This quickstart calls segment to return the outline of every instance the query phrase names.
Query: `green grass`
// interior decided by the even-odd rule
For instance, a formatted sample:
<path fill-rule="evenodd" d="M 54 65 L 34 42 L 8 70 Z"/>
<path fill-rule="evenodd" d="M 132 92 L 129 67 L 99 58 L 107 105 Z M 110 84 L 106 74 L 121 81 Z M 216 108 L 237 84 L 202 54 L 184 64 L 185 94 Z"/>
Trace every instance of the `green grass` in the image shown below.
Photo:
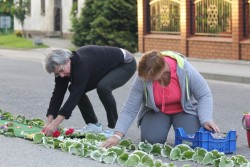
<path fill-rule="evenodd" d="M 15 49 L 13 48 L 20 49 L 24 49 L 41 48 L 46 48 L 47 46 L 43 44 L 43 45 L 36 46 L 33 42 L 32 39 L 17 37 L 13 34 L 9 34 L 11 35 L 0 35 L 0 48 L 8 48 Z"/>

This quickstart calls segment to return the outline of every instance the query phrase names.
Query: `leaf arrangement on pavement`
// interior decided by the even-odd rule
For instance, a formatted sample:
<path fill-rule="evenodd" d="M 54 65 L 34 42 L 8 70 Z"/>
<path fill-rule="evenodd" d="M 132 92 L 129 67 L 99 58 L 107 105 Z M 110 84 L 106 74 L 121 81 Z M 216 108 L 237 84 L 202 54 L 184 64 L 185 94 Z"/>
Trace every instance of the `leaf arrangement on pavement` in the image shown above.
<path fill-rule="evenodd" d="M 191 149 L 187 144 L 180 144 L 174 147 L 171 146 L 166 143 L 164 144 L 151 144 L 147 142 L 141 142 L 137 145 L 132 143 L 131 139 L 124 139 L 120 141 L 118 145 L 110 148 L 99 147 L 106 138 L 104 135 L 90 133 L 82 134 L 76 131 L 72 128 L 60 128 L 59 136 L 53 137 L 46 137 L 42 131 L 30 134 L 23 131 L 21 131 L 18 137 L 31 140 L 36 144 L 41 144 L 50 149 L 59 149 L 70 154 L 82 157 L 88 157 L 102 163 L 109 164 L 117 163 L 122 166 L 139 167 L 176 167 L 175 163 L 165 163 L 160 159 L 156 159 L 155 157 L 167 158 L 173 161 L 182 160 L 195 162 L 204 165 L 212 165 L 215 167 L 235 167 L 233 166 L 242 167 L 250 167 L 250 161 L 241 155 L 235 155 L 231 157 L 226 156 L 223 152 L 219 152 L 215 150 L 209 152 L 202 148 Z M 36 119 L 28 120 L 23 116 L 14 117 L 11 113 L 0 110 L 0 120 L 7 122 L 0 126 L 0 134 L 8 136 L 17 136 L 14 131 L 13 126 L 17 123 L 24 124 L 30 126 L 42 127 L 45 123 L 40 119 Z M 189 163 L 182 166 L 185 167 L 190 167 Z"/>

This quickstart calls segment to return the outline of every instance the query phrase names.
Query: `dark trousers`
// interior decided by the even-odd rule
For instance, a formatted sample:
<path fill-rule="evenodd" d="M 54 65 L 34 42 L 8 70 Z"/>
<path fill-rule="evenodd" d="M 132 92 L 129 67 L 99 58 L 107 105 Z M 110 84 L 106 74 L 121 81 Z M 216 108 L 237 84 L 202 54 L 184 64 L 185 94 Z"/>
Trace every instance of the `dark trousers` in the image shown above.
<path fill-rule="evenodd" d="M 98 94 L 99 98 L 104 106 L 107 115 L 108 125 L 109 128 L 114 128 L 118 117 L 116 101 L 112 93 L 113 90 L 124 85 L 128 80 L 132 77 L 136 70 L 136 62 L 134 58 L 131 63 L 124 63 L 124 64 L 114 69 L 104 76 L 99 82 L 96 89 Z M 95 113 L 91 103 L 87 95 L 83 94 L 78 104 L 78 106 L 84 119 L 86 124 L 91 123 L 96 123 L 99 121 L 98 120 Z"/>
<path fill-rule="evenodd" d="M 147 111 L 149 112 L 146 112 L 141 121 L 140 127 L 141 133 L 141 141 L 147 141 L 152 144 L 158 143 L 162 143 L 163 144 L 167 141 L 167 137 L 171 126 L 172 124 L 174 129 L 180 127 L 184 129 L 187 134 L 193 134 L 200 129 L 201 126 L 199 121 L 198 116 L 189 114 L 184 112 L 179 113 L 170 115 L 165 114 L 161 112 L 155 112 L 151 110 Z"/>

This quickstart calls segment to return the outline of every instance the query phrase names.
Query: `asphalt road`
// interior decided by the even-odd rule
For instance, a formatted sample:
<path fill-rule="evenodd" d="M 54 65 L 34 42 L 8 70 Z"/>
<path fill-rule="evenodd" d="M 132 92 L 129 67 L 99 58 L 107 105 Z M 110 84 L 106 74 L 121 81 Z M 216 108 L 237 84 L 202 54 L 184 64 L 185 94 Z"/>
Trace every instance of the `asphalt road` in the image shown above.
<path fill-rule="evenodd" d="M 46 73 L 42 66 L 40 57 L 35 57 L 34 53 L 27 52 L 26 56 L 15 57 L 12 53 L 9 57 L 1 56 L 1 49 L 0 52 L 0 108 L 10 112 L 14 115 L 24 115 L 28 118 L 40 118 L 44 120 L 46 112 L 53 88 L 53 76 Z M 239 136 L 237 142 L 237 154 L 245 155 L 250 160 L 250 150 L 247 145 L 246 134 L 245 130 L 242 128 L 241 123 L 243 112 L 250 111 L 250 85 L 208 80 L 208 83 L 212 91 L 214 99 L 214 119 L 222 131 L 226 132 L 231 129 L 236 130 Z M 55 165 L 63 167 L 77 166 L 108 166 L 87 158 L 80 158 L 58 150 L 48 149 L 41 145 L 36 145 L 29 141 L 17 138 L 8 138 L 0 135 L 0 167 L 28 167 L 32 166 L 45 167 Z M 106 115 L 104 109 L 95 91 L 88 93 L 100 122 L 107 126 Z M 69 127 L 80 128 L 85 125 L 77 107 L 76 107 L 70 119 L 63 122 L 62 126 Z M 117 100 L 117 104 L 119 111 L 122 107 L 123 103 L 126 99 L 133 78 L 125 85 L 113 92 Z M 126 137 L 130 138 L 135 143 L 139 143 L 139 130 L 134 123 L 131 127 Z M 181 162 L 173 161 L 179 166 L 186 164 L 192 164 L 192 166 L 201 166 L 188 161 Z M 174 141 L 174 135 L 172 130 L 167 141 L 172 145 Z M 119 166 L 118 164 L 108 165 L 109 166 Z M 42 50 L 36 52 L 41 55 Z M 164 159 L 165 163 L 169 161 Z M 13 51 L 17 53 L 20 51 Z"/>

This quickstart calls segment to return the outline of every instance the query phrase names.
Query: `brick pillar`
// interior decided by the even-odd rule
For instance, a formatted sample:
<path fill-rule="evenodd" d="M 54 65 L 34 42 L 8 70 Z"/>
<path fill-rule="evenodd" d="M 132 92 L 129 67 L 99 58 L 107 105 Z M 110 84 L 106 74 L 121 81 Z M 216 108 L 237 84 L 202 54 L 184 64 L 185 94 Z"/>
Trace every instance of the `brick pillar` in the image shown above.
<path fill-rule="evenodd" d="M 242 11 L 241 7 L 243 4 L 242 0 L 232 0 L 232 46 L 231 59 L 241 59 L 240 52 L 240 41 L 243 37 L 244 33 L 243 35 L 243 9 Z"/>
<path fill-rule="evenodd" d="M 187 56 L 188 56 L 188 52 L 187 39 L 190 34 L 190 22 L 191 18 L 190 13 L 190 5 L 191 1 L 189 0 L 182 0 L 180 4 L 180 31 L 181 35 L 180 48 L 181 53 Z"/>
<path fill-rule="evenodd" d="M 144 48 L 144 36 L 146 33 L 146 19 L 147 13 L 146 8 L 148 4 L 145 4 L 148 2 L 145 0 L 137 0 L 137 10 L 138 26 L 138 50 L 139 52 L 143 52 L 145 51 Z"/>

